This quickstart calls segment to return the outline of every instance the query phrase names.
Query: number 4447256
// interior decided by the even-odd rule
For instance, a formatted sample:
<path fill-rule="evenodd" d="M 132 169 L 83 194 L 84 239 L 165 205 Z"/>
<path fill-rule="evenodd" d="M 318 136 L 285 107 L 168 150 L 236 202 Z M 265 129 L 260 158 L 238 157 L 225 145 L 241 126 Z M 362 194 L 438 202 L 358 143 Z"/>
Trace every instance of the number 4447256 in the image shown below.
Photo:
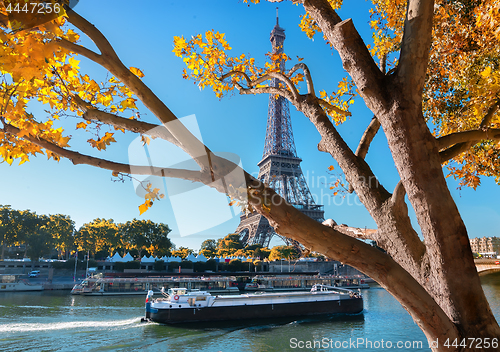
<path fill-rule="evenodd" d="M 453 340 L 447 339 L 443 345 L 448 348 L 453 347 L 481 348 L 498 348 L 499 344 L 498 338 L 464 338 L 460 340 L 456 338 Z"/>
<path fill-rule="evenodd" d="M 54 13 L 58 14 L 61 10 L 61 5 L 58 3 L 49 3 L 35 2 L 31 3 L 26 3 L 21 7 L 19 3 L 12 7 L 12 3 L 9 3 L 5 10 L 9 13 L 15 12 L 18 13 L 24 12 L 25 13 L 47 14 Z"/>

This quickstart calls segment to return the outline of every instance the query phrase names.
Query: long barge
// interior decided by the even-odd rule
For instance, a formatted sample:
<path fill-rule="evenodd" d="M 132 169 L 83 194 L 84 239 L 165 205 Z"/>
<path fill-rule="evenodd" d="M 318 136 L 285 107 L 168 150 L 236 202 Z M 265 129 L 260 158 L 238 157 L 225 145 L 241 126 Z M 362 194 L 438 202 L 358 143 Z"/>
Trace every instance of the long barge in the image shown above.
<path fill-rule="evenodd" d="M 201 277 L 196 278 L 176 277 L 146 277 L 134 278 L 112 277 L 89 277 L 73 287 L 71 294 L 91 296 L 120 295 L 130 295 L 145 294 L 149 291 L 158 291 L 165 289 L 182 286 L 191 289 L 205 290 L 214 293 L 238 293 L 239 290 L 230 277 L 211 277 L 207 278 Z"/>
<path fill-rule="evenodd" d="M 189 291 L 185 288 L 170 288 L 167 293 L 163 292 L 163 297 L 153 298 L 154 293 L 150 290 L 146 298 L 145 311 L 145 320 L 166 324 L 253 319 L 312 316 L 336 314 L 357 314 L 363 312 L 363 299 L 361 294 L 353 291 L 336 287 L 327 287 L 323 285 L 316 285 L 308 292 L 262 293 L 222 296 L 214 296 L 204 291 Z"/>

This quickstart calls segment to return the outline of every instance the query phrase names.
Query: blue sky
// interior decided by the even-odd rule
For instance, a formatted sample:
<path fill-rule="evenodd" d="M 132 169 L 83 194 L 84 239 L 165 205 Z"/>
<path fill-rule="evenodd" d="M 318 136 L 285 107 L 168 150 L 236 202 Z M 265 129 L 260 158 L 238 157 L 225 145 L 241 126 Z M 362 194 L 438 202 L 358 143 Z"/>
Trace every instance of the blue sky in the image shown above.
<path fill-rule="evenodd" d="M 174 36 L 183 35 L 187 37 L 213 29 L 225 33 L 234 55 L 250 54 L 263 64 L 266 52 L 270 50 L 269 35 L 275 23 L 275 4 L 264 3 L 250 6 L 236 0 L 211 1 L 100 1 L 86 0 L 79 3 L 74 9 L 91 22 L 105 34 L 126 66 L 139 67 L 145 74 L 144 81 L 178 117 L 187 117 L 193 128 L 213 151 L 229 153 L 240 160 L 243 167 L 252 174 L 258 172 L 257 163 L 261 160 L 265 137 L 268 96 L 240 96 L 236 94 L 219 100 L 210 90 L 201 91 L 190 81 L 182 80 L 183 61 L 172 53 Z M 171 237 L 176 245 L 198 249 L 204 239 L 222 237 L 236 229 L 240 218 L 225 213 L 217 219 L 207 211 L 214 209 L 213 201 L 223 202 L 225 198 L 211 193 L 193 195 L 192 201 L 177 202 L 174 198 L 156 202 L 152 209 L 139 217 L 138 205 L 143 201 L 136 193 L 133 182 L 112 182 L 111 172 L 82 165 L 74 166 L 66 159 L 57 163 L 40 156 L 21 166 L 0 164 L 3 185 L 0 189 L 0 204 L 9 204 L 16 209 L 30 209 L 40 214 L 53 214 L 60 213 L 70 215 L 78 227 L 98 217 L 124 222 L 138 217 L 168 224 L 173 230 Z M 312 192 L 325 207 L 325 217 L 353 226 L 373 228 L 375 224 L 367 212 L 353 195 L 344 198 L 333 198 L 328 183 L 336 179 L 326 171 L 329 165 L 336 165 L 330 156 L 317 150 L 319 135 L 312 124 L 292 106 L 291 111 L 293 131 L 298 155 L 303 159 L 302 167 Z M 290 57 L 301 56 L 311 70 L 316 90 L 334 91 L 337 83 L 345 74 L 337 54 L 318 36 L 312 42 L 297 27 L 303 9 L 287 2 L 279 4 L 280 24 L 286 31 L 285 50 Z M 449 177 L 450 188 L 468 228 L 470 237 L 499 236 L 500 212 L 498 208 L 499 188 L 492 179 L 482 179 L 482 186 L 476 191 L 469 189 L 457 190 L 457 183 Z M 74 138 L 70 143 L 72 149 L 122 162 L 128 162 L 130 149 L 135 137 L 131 134 L 117 135 L 118 143 L 111 146 L 105 154 L 92 150 L 85 142 L 90 136 L 72 131 L 76 122 L 62 119 L 61 124 Z M 378 133 L 366 159 L 387 190 L 392 190 L 399 180 L 383 135 Z M 352 107 L 352 118 L 339 128 L 339 132 L 354 150 L 372 115 L 358 97 Z M 371 42 L 368 8 L 371 3 L 363 0 L 348 0 L 339 14 L 345 19 L 351 17 L 367 43 Z M 170 166 L 182 161 L 184 157 L 166 145 L 165 151 L 155 156 L 155 162 L 163 162 Z M 84 58 L 78 58 L 83 72 L 87 73 L 97 81 L 105 80 L 105 72 Z M 138 103 L 143 120 L 157 124 L 154 116 Z M 183 225 L 193 225 L 181 234 L 178 227 Z M 40 107 L 33 106 L 34 115 L 44 113 Z M 190 233 L 197 229 L 206 229 L 200 233 Z M 81 42 L 92 47 L 83 37 Z M 215 222 L 218 226 L 209 228 Z"/>

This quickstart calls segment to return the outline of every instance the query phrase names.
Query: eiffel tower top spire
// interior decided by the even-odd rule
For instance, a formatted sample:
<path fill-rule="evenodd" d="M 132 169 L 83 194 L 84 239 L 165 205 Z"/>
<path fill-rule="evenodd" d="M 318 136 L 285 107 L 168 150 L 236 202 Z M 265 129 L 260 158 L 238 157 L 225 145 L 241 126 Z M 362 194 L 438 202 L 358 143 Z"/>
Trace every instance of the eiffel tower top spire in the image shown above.
<path fill-rule="evenodd" d="M 263 159 L 270 155 L 282 155 L 286 156 L 297 157 L 291 124 L 289 104 L 284 97 L 271 94 L 269 96 L 267 129 L 263 155 Z M 278 9 L 277 7 L 276 24 L 272 30 L 270 35 L 270 39 L 272 46 L 272 54 L 282 54 L 284 50 L 283 46 L 285 38 L 285 30 L 279 26 Z M 280 80 L 273 78 L 270 84 L 271 87 L 278 87 L 284 85 Z M 277 63 L 283 73 L 285 70 L 285 60 L 281 60 Z"/>

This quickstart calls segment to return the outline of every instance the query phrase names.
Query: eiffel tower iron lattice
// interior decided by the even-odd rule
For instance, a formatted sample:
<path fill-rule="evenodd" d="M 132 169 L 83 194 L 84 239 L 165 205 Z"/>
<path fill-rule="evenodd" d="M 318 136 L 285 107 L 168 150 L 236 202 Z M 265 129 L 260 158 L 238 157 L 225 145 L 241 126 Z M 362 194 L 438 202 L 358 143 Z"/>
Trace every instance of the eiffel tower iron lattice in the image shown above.
<path fill-rule="evenodd" d="M 308 187 L 300 165 L 301 160 L 297 155 L 292 130 L 288 100 L 281 96 L 276 97 L 270 94 L 269 98 L 267 128 L 263 157 L 258 164 L 259 170 L 258 179 L 273 188 L 282 198 L 305 214 L 318 221 L 324 221 L 324 214 L 323 205 L 316 204 Z M 266 218 L 256 212 L 249 214 L 243 214 L 240 219 L 240 223 L 235 232 L 240 235 L 242 242 L 247 245 L 257 244 L 268 246 L 273 236 L 278 236 Z M 271 32 L 270 39 L 272 46 L 272 54 L 282 54 L 285 37 L 284 29 L 279 26 L 277 14 L 276 24 Z M 280 83 L 279 79 L 273 78 L 270 84 L 276 88 Z M 289 239 L 279 236 L 287 243 L 292 243 Z M 284 60 L 278 64 L 284 69 Z"/>

